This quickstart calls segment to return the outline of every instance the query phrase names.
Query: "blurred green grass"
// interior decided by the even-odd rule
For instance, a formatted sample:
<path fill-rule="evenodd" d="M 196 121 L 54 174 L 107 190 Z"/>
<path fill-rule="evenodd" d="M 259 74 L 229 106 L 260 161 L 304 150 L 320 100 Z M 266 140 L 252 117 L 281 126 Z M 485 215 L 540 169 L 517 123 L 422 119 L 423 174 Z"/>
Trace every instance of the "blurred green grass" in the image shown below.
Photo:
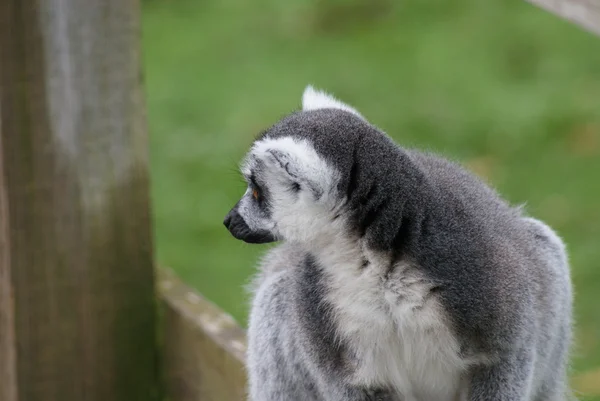
<path fill-rule="evenodd" d="M 368 118 L 402 144 L 432 150 L 462 162 L 483 176 L 513 203 L 527 203 L 528 212 L 548 222 L 564 237 L 570 252 L 576 291 L 577 343 L 573 373 L 600 367 L 600 150 L 600 39 L 520 0 L 491 3 L 472 0 L 394 2 L 390 0 L 305 0 L 244 2 L 240 0 L 147 0 L 143 7 L 143 41 L 151 149 L 152 189 L 158 261 L 175 269 L 181 277 L 244 323 L 249 301 L 243 289 L 265 247 L 247 245 L 232 239 L 221 224 L 224 216 L 245 189 L 235 169 L 255 134 L 299 106 L 302 90 L 308 82 L 325 89 L 358 108 Z"/>

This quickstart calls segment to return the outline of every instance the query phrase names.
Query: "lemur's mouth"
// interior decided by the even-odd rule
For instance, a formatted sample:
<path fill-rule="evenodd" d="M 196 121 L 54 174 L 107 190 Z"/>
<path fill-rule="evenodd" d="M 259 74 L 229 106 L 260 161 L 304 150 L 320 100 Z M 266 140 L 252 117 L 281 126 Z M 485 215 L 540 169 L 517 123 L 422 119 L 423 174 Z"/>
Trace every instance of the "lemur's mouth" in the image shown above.
<path fill-rule="evenodd" d="M 261 244 L 273 242 L 277 240 L 270 232 L 263 230 L 255 231 L 250 228 L 234 207 L 226 216 L 223 223 L 233 236 L 235 238 L 243 241 L 247 243 L 257 244 Z"/>

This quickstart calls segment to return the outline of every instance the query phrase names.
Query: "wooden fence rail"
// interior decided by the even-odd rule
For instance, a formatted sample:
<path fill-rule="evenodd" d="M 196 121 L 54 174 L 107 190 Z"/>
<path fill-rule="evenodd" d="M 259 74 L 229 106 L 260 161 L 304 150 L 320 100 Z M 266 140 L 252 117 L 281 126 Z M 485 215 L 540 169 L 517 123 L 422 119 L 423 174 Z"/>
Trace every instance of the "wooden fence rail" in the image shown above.
<path fill-rule="evenodd" d="M 170 401 L 240 401 L 245 399 L 245 381 L 244 358 L 246 346 L 245 333 L 230 316 L 183 283 L 169 270 L 159 270 L 158 279 L 158 287 L 163 313 L 163 356 L 166 394 Z"/>
<path fill-rule="evenodd" d="M 600 35 L 600 0 L 526 0 L 541 7 L 556 15 L 576 24 L 593 33 Z"/>

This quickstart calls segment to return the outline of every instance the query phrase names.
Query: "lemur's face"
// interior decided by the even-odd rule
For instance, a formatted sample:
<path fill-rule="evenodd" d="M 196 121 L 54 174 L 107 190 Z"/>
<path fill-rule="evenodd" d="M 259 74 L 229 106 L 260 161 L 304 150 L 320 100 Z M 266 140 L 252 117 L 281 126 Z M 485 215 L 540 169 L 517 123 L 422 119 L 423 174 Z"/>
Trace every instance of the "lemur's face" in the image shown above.
<path fill-rule="evenodd" d="M 330 223 L 336 212 L 335 192 L 338 175 L 335 170 L 320 157 L 308 142 L 287 136 L 274 139 L 267 138 L 256 142 L 248 154 L 241 169 L 248 185 L 246 192 L 225 219 L 225 224 L 234 237 L 250 243 L 262 243 L 271 242 L 279 239 L 291 241 L 307 241 L 323 233 L 325 226 Z"/>
<path fill-rule="evenodd" d="M 344 199 L 339 196 L 339 184 L 341 175 L 337 169 L 317 152 L 309 139 L 297 134 L 296 130 L 288 125 L 284 129 L 272 128 L 273 132 L 262 137 L 255 142 L 243 161 L 241 170 L 248 186 L 246 192 L 225 218 L 224 224 L 235 238 L 251 243 L 266 243 L 280 240 L 303 242 L 320 239 L 328 235 L 335 235 L 335 230 L 340 230 L 340 212 Z M 321 92 L 317 92 L 309 87 L 303 97 L 303 111 L 329 107 L 346 110 L 359 115 L 356 111 Z"/>

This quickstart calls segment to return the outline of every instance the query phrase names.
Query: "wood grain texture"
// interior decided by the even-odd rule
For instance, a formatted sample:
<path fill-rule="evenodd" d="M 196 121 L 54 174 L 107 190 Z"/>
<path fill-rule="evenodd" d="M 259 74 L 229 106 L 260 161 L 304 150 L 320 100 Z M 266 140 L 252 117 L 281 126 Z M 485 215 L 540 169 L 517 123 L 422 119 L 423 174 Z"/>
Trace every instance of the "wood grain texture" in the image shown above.
<path fill-rule="evenodd" d="M 12 286 L 10 262 L 10 232 L 8 224 L 8 203 L 4 170 L 3 163 L 0 162 L 0 400 L 13 401 L 17 401 L 16 362 L 16 346 L 14 312 L 14 296 Z M 3 155 L 2 142 L 0 139 L 0 155 Z"/>
<path fill-rule="evenodd" d="M 582 27 L 591 32 L 600 35 L 600 0 L 526 0 Z"/>
<path fill-rule="evenodd" d="M 245 332 L 237 324 L 234 319 L 184 284 L 172 272 L 160 269 L 158 283 L 164 313 L 162 325 L 166 392 L 170 401 L 241 401 L 246 399 L 246 377 L 244 365 L 246 345 Z"/>
<path fill-rule="evenodd" d="M 145 401 L 157 398 L 157 372 L 153 262 L 148 199 L 147 149 L 139 47 L 139 3 L 132 0 L 2 0 L 0 4 L 0 194 L 0 333 L 0 400 L 5 401 Z"/>

